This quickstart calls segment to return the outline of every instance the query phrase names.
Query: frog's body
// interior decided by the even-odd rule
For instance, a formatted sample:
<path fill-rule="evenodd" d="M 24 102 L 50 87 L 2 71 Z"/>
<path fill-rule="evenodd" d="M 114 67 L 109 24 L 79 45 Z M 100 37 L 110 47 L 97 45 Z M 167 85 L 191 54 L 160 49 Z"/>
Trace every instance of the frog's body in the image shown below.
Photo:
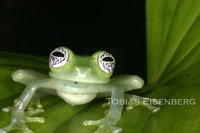
<path fill-rule="evenodd" d="M 52 93 L 55 93 L 68 103 L 72 105 L 79 105 L 88 103 L 101 94 L 106 95 L 110 94 L 112 99 L 122 99 L 127 95 L 123 93 L 130 90 L 142 88 L 144 81 L 140 77 L 132 75 L 124 75 L 120 76 L 110 79 L 114 69 L 115 64 L 115 60 L 113 56 L 107 52 L 103 51 L 96 52 L 91 56 L 83 56 L 75 55 L 70 49 L 63 47 L 59 47 L 52 51 L 50 55 L 50 71 L 49 76 L 30 70 L 25 70 L 21 69 L 14 72 L 12 75 L 13 80 L 21 83 L 27 85 L 24 91 L 19 98 L 12 109 L 11 124 L 5 127 L 0 129 L 0 133 L 5 133 L 17 127 L 21 129 L 25 133 L 32 133 L 32 131 L 26 126 L 26 122 L 44 122 L 44 118 L 38 117 L 29 117 L 32 115 L 43 111 L 41 104 L 38 104 L 38 109 L 29 111 L 31 115 L 25 115 L 25 109 L 29 103 L 36 91 L 41 88 L 46 88 L 50 90 L 56 90 Z M 95 133 L 113 132 L 117 133 L 122 129 L 115 127 L 116 122 L 120 119 L 122 111 L 123 105 L 111 103 L 111 106 L 107 115 L 103 119 L 95 121 L 84 121 L 84 125 L 99 125 L 99 127 Z M 138 99 L 142 100 L 142 98 L 134 95 L 130 96 L 130 95 L 126 98 L 133 99 Z M 148 107 L 154 111 L 159 109 L 150 105 Z M 49 91 L 45 89 L 45 91 Z"/>

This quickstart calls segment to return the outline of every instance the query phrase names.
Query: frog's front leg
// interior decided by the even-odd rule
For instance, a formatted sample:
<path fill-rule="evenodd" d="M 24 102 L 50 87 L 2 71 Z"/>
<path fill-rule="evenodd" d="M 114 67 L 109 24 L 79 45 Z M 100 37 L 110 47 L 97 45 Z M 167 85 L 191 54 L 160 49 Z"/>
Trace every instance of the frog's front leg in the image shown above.
<path fill-rule="evenodd" d="M 19 69 L 15 71 L 12 74 L 12 79 L 16 82 L 23 83 L 21 84 L 27 85 L 32 81 L 37 80 L 46 79 L 50 77 L 46 74 L 41 73 L 34 70 L 28 69 Z M 43 108 L 42 107 L 42 104 L 40 102 L 40 94 L 43 94 L 39 92 L 37 92 L 33 97 L 27 108 L 29 110 L 33 110 L 34 108 L 34 106 L 39 109 Z M 14 102 L 14 105 L 18 100 L 17 98 Z M 44 89 L 43 90 L 44 92 Z"/>
<path fill-rule="evenodd" d="M 35 80 L 39 80 L 49 78 L 49 76 L 45 74 L 40 73 L 36 71 L 28 69 L 19 69 L 15 71 L 12 73 L 12 79 L 16 82 L 23 83 L 21 84 L 28 85 L 31 81 Z"/>
<path fill-rule="evenodd" d="M 151 98 L 147 98 L 134 95 L 130 94 L 125 94 L 125 99 L 127 99 L 128 103 L 127 102 L 128 106 L 127 109 L 132 109 L 136 106 L 138 105 L 147 107 L 148 108 L 153 112 L 155 112 L 159 110 L 160 109 L 159 106 L 161 103 L 159 103 L 159 100 Z M 124 87 L 126 92 L 131 90 L 138 89 L 142 88 L 144 84 L 144 80 L 139 77 L 135 75 L 122 75 L 115 77 L 111 79 L 111 83 L 122 86 Z"/>
<path fill-rule="evenodd" d="M 109 132 L 116 133 L 120 132 L 122 129 L 120 127 L 116 127 L 115 125 L 120 118 L 122 113 L 123 107 L 123 105 L 119 103 L 112 103 L 111 101 L 111 104 L 108 114 L 105 116 L 106 117 L 99 120 L 94 121 L 92 120 L 87 120 L 82 123 L 87 126 L 88 125 L 95 125 L 99 126 L 99 127 L 95 133 L 105 133 Z M 117 87 L 112 91 L 111 98 L 112 99 L 116 99 L 118 100 L 123 99 L 124 95 L 122 94 L 124 94 L 124 90 L 122 88 L 118 87 L 117 89 Z"/>
<path fill-rule="evenodd" d="M 42 123 L 45 121 L 44 118 L 40 117 L 30 117 L 30 116 L 43 111 L 42 109 L 38 109 L 26 112 L 25 113 L 25 109 L 29 103 L 31 99 L 35 93 L 41 86 L 44 86 L 49 83 L 47 82 L 51 79 L 48 79 L 44 80 L 40 80 L 31 82 L 25 89 L 12 109 L 11 116 L 11 123 L 7 126 L 5 127 L 0 129 L 0 133 L 5 133 L 11 130 L 16 129 L 20 129 L 22 132 L 27 133 L 32 133 L 32 132 L 26 125 L 27 122 L 38 122 Z"/>

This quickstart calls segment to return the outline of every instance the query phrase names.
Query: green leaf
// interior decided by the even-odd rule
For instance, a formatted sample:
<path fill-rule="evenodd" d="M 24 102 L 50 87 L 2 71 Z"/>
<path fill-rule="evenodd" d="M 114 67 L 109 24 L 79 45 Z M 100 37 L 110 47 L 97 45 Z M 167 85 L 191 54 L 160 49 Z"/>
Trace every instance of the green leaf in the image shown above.
<path fill-rule="evenodd" d="M 165 0 L 147 0 L 147 45 L 148 74 L 148 83 L 156 83 L 158 82 L 162 84 L 168 83 L 170 81 L 178 75 L 182 75 L 185 74 L 186 78 L 189 73 L 192 76 L 199 75 L 198 71 L 197 71 L 195 66 L 199 65 L 200 55 L 200 45 L 199 47 L 200 41 L 200 15 L 200 0 L 170 0 L 172 1 Z M 187 84 L 192 84 L 190 77 L 186 82 L 179 81 L 175 81 L 181 85 L 182 83 Z M 186 69 L 190 68 L 191 72 L 186 73 Z M 193 82 L 195 83 L 200 80 Z"/>
<path fill-rule="evenodd" d="M 161 106 L 161 110 L 156 114 L 149 118 L 143 131 L 148 133 L 161 132 L 165 132 L 169 133 L 173 132 L 180 133 L 185 132 L 196 133 L 200 131 L 199 125 L 200 119 L 199 115 L 200 107 L 199 101 L 200 101 L 199 94 L 200 96 L 200 72 L 199 68 L 200 64 L 200 8 L 200 0 L 148 0 L 146 2 L 147 28 L 147 43 L 148 81 L 148 85 L 138 94 L 145 94 L 149 91 L 148 96 L 151 96 L 166 100 L 173 100 L 181 102 L 177 105 L 173 105 L 173 103 Z M 188 103 L 188 101 L 195 101 L 195 103 Z"/>
<path fill-rule="evenodd" d="M 200 108 L 200 96 L 199 98 L 200 93 L 199 89 L 200 85 L 195 85 L 193 86 L 180 88 L 173 92 L 170 96 L 168 100 L 175 101 L 170 103 L 172 104 L 170 105 L 167 104 L 162 106 L 161 110 L 156 114 L 151 117 L 148 121 L 144 129 L 145 129 L 144 132 L 153 133 L 157 132 L 166 133 L 164 132 L 170 133 L 174 132 L 179 133 L 198 133 L 200 130 L 199 124 L 200 120 L 200 114 L 199 116 Z M 159 95 L 160 91 L 160 90 L 154 92 L 154 94 L 155 94 Z"/>

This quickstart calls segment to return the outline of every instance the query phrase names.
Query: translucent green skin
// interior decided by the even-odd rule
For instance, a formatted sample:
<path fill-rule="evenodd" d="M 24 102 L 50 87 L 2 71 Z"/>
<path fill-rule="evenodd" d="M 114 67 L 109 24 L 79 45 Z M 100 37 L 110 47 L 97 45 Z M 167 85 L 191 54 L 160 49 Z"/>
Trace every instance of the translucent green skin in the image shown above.
<path fill-rule="evenodd" d="M 42 88 L 46 88 L 45 91 L 48 92 L 48 89 L 54 89 L 60 97 L 68 103 L 72 105 L 79 105 L 84 104 L 89 102 L 95 98 L 101 96 L 106 96 L 110 95 L 114 99 L 122 99 L 125 97 L 124 92 L 132 90 L 141 88 L 143 86 L 144 82 L 140 77 L 132 75 L 123 75 L 115 77 L 110 79 L 111 73 L 106 73 L 99 68 L 97 61 L 97 59 L 99 52 L 94 53 L 92 56 L 79 56 L 74 54 L 71 50 L 66 48 L 69 52 L 70 55 L 69 62 L 63 66 L 59 68 L 55 68 L 50 65 L 50 76 L 46 75 L 30 70 L 25 70 L 21 69 L 14 72 L 12 75 L 13 80 L 21 83 L 27 85 L 25 89 L 12 109 L 11 122 L 9 125 L 3 128 L 0 128 L 0 133 L 5 133 L 13 129 L 17 126 L 21 126 L 21 130 L 25 133 L 30 133 L 34 132 L 26 126 L 26 122 L 45 122 L 44 118 L 38 117 L 31 117 L 24 114 L 26 108 L 33 96 L 37 90 Z M 83 125 L 99 125 L 99 127 L 95 133 L 115 132 L 116 133 L 122 130 L 119 128 L 115 127 L 116 122 L 120 119 L 123 107 L 123 105 L 111 103 L 109 111 L 103 119 L 95 121 L 84 121 Z M 39 112 L 44 110 L 41 109 L 39 110 L 32 110 L 32 115 Z"/>

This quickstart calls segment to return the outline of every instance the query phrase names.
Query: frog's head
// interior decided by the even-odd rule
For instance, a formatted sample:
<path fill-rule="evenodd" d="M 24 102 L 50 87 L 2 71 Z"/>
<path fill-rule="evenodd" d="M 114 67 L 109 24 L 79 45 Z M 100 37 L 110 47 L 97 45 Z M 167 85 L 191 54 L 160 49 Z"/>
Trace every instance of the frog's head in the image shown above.
<path fill-rule="evenodd" d="M 115 65 L 115 60 L 113 56 L 107 52 L 105 51 L 100 51 L 96 52 L 91 56 L 84 56 L 76 55 L 69 49 L 65 47 L 58 47 L 51 52 L 49 61 L 50 71 L 50 76 L 54 78 L 66 80 L 70 80 L 75 82 L 96 83 L 106 83 L 110 81 L 110 76 L 112 75 Z"/>

